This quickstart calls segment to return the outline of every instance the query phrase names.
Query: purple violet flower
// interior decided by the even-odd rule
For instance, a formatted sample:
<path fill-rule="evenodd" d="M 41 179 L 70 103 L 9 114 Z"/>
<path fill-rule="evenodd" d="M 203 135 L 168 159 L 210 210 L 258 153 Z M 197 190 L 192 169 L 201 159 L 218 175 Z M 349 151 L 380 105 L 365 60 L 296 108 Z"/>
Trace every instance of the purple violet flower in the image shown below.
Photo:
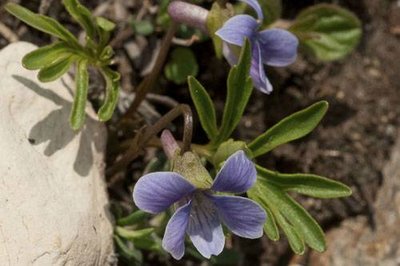
<path fill-rule="evenodd" d="M 252 7 L 257 14 L 258 20 L 248 15 L 237 15 L 229 19 L 216 33 L 224 42 L 223 53 L 229 64 L 233 65 L 237 63 L 238 59 L 238 53 L 234 46 L 243 46 L 246 38 L 249 38 L 252 48 L 252 57 L 250 73 L 253 81 L 253 85 L 262 92 L 269 94 L 273 89 L 271 84 L 266 76 L 263 64 L 279 67 L 286 66 L 292 63 L 296 60 L 297 54 L 298 41 L 297 37 L 288 31 L 281 29 L 269 29 L 258 32 L 263 16 L 262 10 L 257 0 L 241 0 Z"/>
<path fill-rule="evenodd" d="M 263 225 L 266 219 L 266 213 L 257 203 L 247 198 L 235 196 L 217 195 L 216 192 L 243 193 L 253 186 L 256 180 L 256 169 L 253 163 L 248 159 L 243 151 L 238 151 L 229 157 L 218 173 L 213 183 L 209 189 L 201 189 L 197 188 L 179 174 L 174 172 L 154 172 L 141 177 L 135 186 L 133 193 L 134 203 L 142 210 L 152 213 L 160 213 L 175 203 L 177 208 L 167 225 L 162 243 L 163 248 L 169 252 L 176 259 L 182 259 L 185 248 L 184 241 L 187 233 L 193 244 L 204 257 L 208 258 L 212 255 L 219 255 L 224 248 L 225 238 L 222 227 L 222 221 L 230 231 L 239 236 L 252 239 L 261 237 L 263 233 Z"/>

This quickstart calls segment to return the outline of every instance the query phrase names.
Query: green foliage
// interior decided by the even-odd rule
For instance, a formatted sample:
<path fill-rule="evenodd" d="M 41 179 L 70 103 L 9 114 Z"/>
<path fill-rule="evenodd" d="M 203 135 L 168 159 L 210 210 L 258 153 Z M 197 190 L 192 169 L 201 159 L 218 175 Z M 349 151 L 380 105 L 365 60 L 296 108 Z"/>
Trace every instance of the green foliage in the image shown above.
<path fill-rule="evenodd" d="M 284 174 L 277 172 L 271 171 L 264 168 L 258 167 L 258 173 L 268 180 L 268 182 L 272 183 L 278 187 L 286 191 L 291 191 L 317 198 L 333 198 L 346 197 L 351 195 L 352 193 L 350 188 L 343 184 L 324 177 L 319 176 L 310 174 Z"/>
<path fill-rule="evenodd" d="M 219 146 L 212 158 L 212 162 L 216 168 L 220 168 L 218 167 L 230 156 L 236 152 L 240 150 L 246 151 L 247 155 L 252 152 L 247 148 L 246 142 L 242 141 L 234 141 L 233 139 L 229 139 L 221 144 Z"/>
<path fill-rule="evenodd" d="M 94 17 L 90 11 L 76 0 L 63 0 L 63 3 L 70 16 L 79 23 L 86 33 L 86 44 L 81 46 L 76 37 L 57 21 L 49 17 L 33 13 L 29 10 L 16 4 L 10 3 L 5 6 L 6 10 L 13 15 L 29 25 L 41 31 L 49 34 L 58 38 L 59 40 L 53 44 L 45 46 L 27 54 L 22 61 L 23 66 L 31 70 L 39 70 L 38 79 L 42 82 L 48 82 L 53 81 L 61 77 L 69 70 L 72 65 L 77 65 L 76 77 L 75 78 L 76 88 L 73 106 L 70 117 L 71 126 L 74 130 L 78 130 L 83 126 L 85 119 L 85 108 L 89 84 L 88 67 L 91 66 L 96 68 L 100 71 L 106 82 L 105 100 L 98 113 L 98 116 L 101 121 L 106 121 L 110 119 L 116 106 L 118 100 L 119 82 L 120 77 L 119 74 L 111 70 L 108 66 L 114 53 L 111 47 L 107 44 L 110 37 L 110 31 L 114 29 L 115 24 L 105 18 L 99 17 Z"/>
<path fill-rule="evenodd" d="M 178 47 L 173 50 L 171 54 L 171 57 L 164 69 L 165 76 L 170 80 L 178 84 L 182 84 L 186 82 L 188 76 L 196 76 L 198 72 L 198 64 L 196 58 L 194 54 L 190 49 L 182 47 Z"/>
<path fill-rule="evenodd" d="M 282 0 L 259 0 L 259 2 L 262 8 L 264 17 L 263 24 L 261 25 L 266 26 L 272 23 L 280 18 L 282 14 Z"/>
<path fill-rule="evenodd" d="M 147 20 L 138 21 L 134 20 L 131 23 L 132 26 L 135 32 L 136 33 L 140 35 L 147 36 L 153 33 L 154 31 L 154 27 L 151 21 Z"/>
<path fill-rule="evenodd" d="M 328 103 L 324 101 L 320 101 L 303 110 L 295 113 L 285 118 L 254 140 L 248 145 L 255 157 L 262 155 L 280 145 L 302 137 L 308 134 L 316 127 L 327 111 Z"/>
<path fill-rule="evenodd" d="M 223 43 L 221 39 L 216 35 L 215 34 L 216 31 L 222 27 L 224 23 L 228 20 L 230 16 L 229 13 L 230 13 L 228 9 L 221 7 L 219 3 L 215 2 L 209 12 L 206 23 L 207 29 L 212 39 L 217 58 L 222 58 L 222 47 Z"/>
<path fill-rule="evenodd" d="M 240 121 L 253 89 L 252 81 L 249 75 L 251 60 L 251 50 L 250 43 L 247 39 L 245 44 L 241 51 L 238 64 L 232 67 L 228 75 L 227 88 L 227 97 L 225 103 L 221 126 L 219 131 L 219 135 L 216 139 L 217 144 L 221 143 L 230 137 L 230 136 Z"/>
<path fill-rule="evenodd" d="M 356 47 L 360 40 L 362 33 L 361 24 L 358 18 L 351 12 L 335 5 L 327 4 L 319 4 L 306 9 L 299 14 L 289 30 L 296 34 L 300 40 L 302 46 L 311 53 L 321 60 L 327 61 L 339 59 L 347 55 Z"/>
<path fill-rule="evenodd" d="M 188 81 L 190 94 L 196 108 L 199 118 L 201 124 L 209 139 L 215 139 L 218 134 L 217 122 L 216 117 L 216 112 L 212 101 L 210 97 L 204 87 L 193 77 L 189 75 Z"/>

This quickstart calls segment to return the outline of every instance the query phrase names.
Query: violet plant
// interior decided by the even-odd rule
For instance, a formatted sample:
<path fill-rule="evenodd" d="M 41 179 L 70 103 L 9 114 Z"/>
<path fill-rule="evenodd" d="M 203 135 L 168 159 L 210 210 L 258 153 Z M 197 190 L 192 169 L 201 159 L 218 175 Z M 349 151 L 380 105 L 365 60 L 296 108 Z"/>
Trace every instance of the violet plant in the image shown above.
<path fill-rule="evenodd" d="M 208 144 L 192 144 L 193 118 L 190 107 L 184 104 L 178 105 L 153 124 L 140 128 L 107 170 L 107 175 L 112 177 L 125 169 L 150 142 L 178 116 L 184 116 L 184 137 L 179 145 L 167 130 L 161 136 L 161 142 L 170 164 L 145 167 L 147 172 L 133 186 L 133 200 L 138 210 L 126 217 L 116 214 L 115 241 L 121 256 L 139 265 L 143 261 L 142 250 L 154 252 L 166 257 L 165 250 L 176 259 L 181 259 L 187 250 L 193 257 L 198 253 L 192 249 L 192 244 L 204 258 L 218 255 L 223 251 L 228 233 L 223 230 L 224 226 L 235 235 L 252 239 L 261 237 L 265 233 L 268 238 L 277 242 L 281 231 L 285 234 L 293 251 L 298 254 L 303 254 L 307 246 L 321 252 L 327 249 L 322 229 L 306 210 L 288 194 L 292 192 L 319 198 L 337 198 L 351 195 L 350 188 L 339 182 L 312 174 L 285 174 L 264 168 L 258 158 L 279 146 L 307 135 L 317 126 L 326 113 L 328 106 L 327 101 L 320 101 L 285 118 L 252 140 L 248 141 L 232 139 L 232 135 L 242 118 L 253 92 L 253 87 L 266 94 L 272 93 L 272 86 L 265 73 L 264 65 L 279 67 L 287 66 L 295 61 L 298 47 L 313 54 L 319 59 L 327 61 L 341 58 L 350 52 L 357 44 L 361 34 L 360 23 L 353 14 L 337 6 L 322 4 L 305 10 L 293 21 L 276 21 L 265 15 L 279 14 L 280 1 L 266 1 L 246 0 L 244 6 L 239 4 L 236 9 L 246 10 L 246 3 L 256 13 L 257 18 L 247 14 L 233 14 L 230 7 L 216 1 L 210 10 L 183 1 L 173 1 L 165 6 L 172 20 L 153 70 L 137 88 L 136 97 L 131 106 L 115 126 L 117 130 L 123 131 L 122 118 L 133 119 L 135 112 L 160 73 L 179 22 L 196 28 L 212 40 L 217 58 L 224 56 L 231 66 L 226 83 L 226 97 L 222 116 L 218 115 L 213 101 L 208 92 L 194 76 L 174 76 L 175 64 L 167 63 L 170 79 L 179 83 L 187 79 L 189 92 L 202 127 L 208 138 Z M 55 80 L 67 72 L 72 64 L 77 64 L 75 98 L 70 119 L 72 128 L 76 130 L 83 126 L 89 79 L 88 66 L 93 66 L 101 72 L 106 82 L 105 100 L 98 113 L 99 119 L 105 121 L 110 119 L 117 103 L 120 75 L 110 68 L 113 50 L 108 44 L 114 24 L 104 18 L 96 17 L 76 0 L 63 0 L 64 5 L 70 14 L 86 31 L 86 39 L 83 45 L 63 26 L 52 18 L 36 14 L 16 4 L 6 4 L 6 10 L 31 26 L 57 38 L 56 43 L 40 48 L 25 56 L 22 63 L 28 69 L 39 70 L 38 79 L 43 82 Z M 154 219 L 161 219 L 154 228 L 149 226 L 150 216 L 145 213 L 157 214 Z M 169 218 L 169 207 L 175 207 L 175 213 Z M 179 58 L 179 53 L 174 53 L 173 59 Z M 187 234 L 191 242 L 184 242 Z M 185 65 L 185 59 L 178 62 Z"/>

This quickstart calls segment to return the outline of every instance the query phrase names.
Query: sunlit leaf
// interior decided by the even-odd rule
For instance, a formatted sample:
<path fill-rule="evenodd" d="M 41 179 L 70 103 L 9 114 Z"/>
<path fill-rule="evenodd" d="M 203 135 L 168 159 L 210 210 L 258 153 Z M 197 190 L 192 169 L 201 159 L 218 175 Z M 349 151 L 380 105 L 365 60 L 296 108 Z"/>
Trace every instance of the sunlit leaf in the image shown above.
<path fill-rule="evenodd" d="M 38 79 L 42 82 L 50 82 L 56 80 L 62 76 L 68 71 L 75 60 L 75 57 L 72 55 L 69 56 L 61 59 L 57 61 L 52 64 L 41 69 L 38 74 Z"/>
<path fill-rule="evenodd" d="M 79 130 L 83 126 L 85 119 L 86 114 L 85 111 L 86 104 L 88 91 L 89 79 L 87 65 L 87 60 L 81 60 L 78 65 L 75 78 L 76 88 L 74 100 L 71 113 L 70 120 L 71 127 L 75 130 Z"/>
<path fill-rule="evenodd" d="M 119 91 L 119 83 L 120 77 L 119 73 L 113 71 L 108 68 L 102 68 L 101 72 L 106 81 L 106 90 L 105 99 L 103 104 L 100 108 L 98 112 L 98 116 L 101 121 L 105 121 L 109 120 L 112 116 L 115 109 L 118 101 Z"/>
<path fill-rule="evenodd" d="M 72 55 L 72 49 L 63 42 L 59 42 L 53 44 L 42 47 L 31 52 L 25 55 L 22 60 L 22 63 L 25 68 L 31 70 L 36 70 L 51 65 L 60 60 Z"/>

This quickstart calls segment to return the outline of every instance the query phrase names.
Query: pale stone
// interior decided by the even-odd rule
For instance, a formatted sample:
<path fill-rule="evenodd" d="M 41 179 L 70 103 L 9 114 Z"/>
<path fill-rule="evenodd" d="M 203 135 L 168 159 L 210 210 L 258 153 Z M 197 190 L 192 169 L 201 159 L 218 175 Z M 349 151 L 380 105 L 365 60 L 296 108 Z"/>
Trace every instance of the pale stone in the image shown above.
<path fill-rule="evenodd" d="M 373 227 L 368 221 L 366 217 L 358 217 L 344 221 L 338 228 L 334 229 L 327 233 L 327 238 L 328 248 L 326 252 L 321 254 L 314 252 L 311 255 L 309 265 L 324 266 L 335 266 L 352 265 L 373 266 L 377 265 L 384 266 L 400 265 L 400 212 L 399 208 L 400 204 L 400 137 L 398 137 L 390 160 L 383 170 L 384 180 L 374 204 L 374 223 Z"/>
<path fill-rule="evenodd" d="M 104 178 L 104 156 L 106 140 L 106 131 L 104 125 L 96 121 L 92 108 L 88 104 L 85 128 L 79 133 L 75 133 L 69 128 L 68 120 L 72 99 L 73 82 L 67 74 L 60 80 L 49 83 L 40 83 L 36 77 L 37 72 L 24 69 L 21 65 L 22 57 L 37 47 L 28 43 L 20 42 L 9 45 L 0 52 L 0 119 L 1 123 L 0 134 L 0 265 L 108 265 L 113 257 L 112 227 Z"/>

